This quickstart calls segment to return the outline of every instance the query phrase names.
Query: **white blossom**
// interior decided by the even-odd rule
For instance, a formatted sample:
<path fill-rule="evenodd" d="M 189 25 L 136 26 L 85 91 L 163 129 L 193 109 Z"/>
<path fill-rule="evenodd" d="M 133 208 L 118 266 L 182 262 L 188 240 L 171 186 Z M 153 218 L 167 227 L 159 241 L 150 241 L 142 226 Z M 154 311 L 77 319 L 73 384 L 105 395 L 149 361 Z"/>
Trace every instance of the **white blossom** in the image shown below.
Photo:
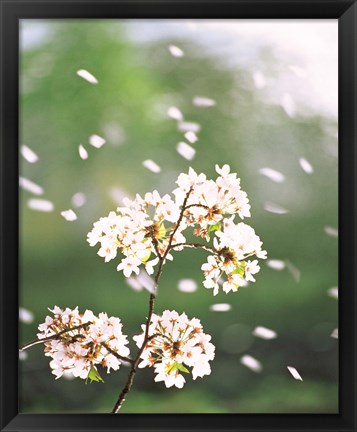
<path fill-rule="evenodd" d="M 175 311 L 165 310 L 161 316 L 154 314 L 152 315 L 148 334 L 150 339 L 141 355 L 140 368 L 147 367 L 154 367 L 156 375 L 155 382 L 164 381 L 166 387 L 176 386 L 181 389 L 186 381 L 182 373 L 190 373 L 188 368 L 192 368 L 192 378 L 202 377 L 211 373 L 209 361 L 213 360 L 215 353 L 215 346 L 210 342 L 211 336 L 203 333 L 201 324 L 199 320 L 195 318 L 190 320 L 185 313 L 180 315 Z M 141 347 L 144 341 L 145 325 L 142 325 L 143 333 L 133 337 L 138 347 Z"/>
<path fill-rule="evenodd" d="M 65 374 L 84 379 L 90 378 L 89 374 L 92 369 L 96 371 L 98 365 L 107 368 L 107 372 L 119 369 L 121 361 L 113 353 L 126 359 L 130 352 L 126 346 L 128 343 L 127 336 L 123 335 L 121 322 L 119 318 L 109 317 L 104 313 L 100 313 L 98 317 L 94 315 L 92 311 L 86 310 L 84 314 L 80 314 L 77 307 L 73 309 L 67 308 L 63 310 L 56 306 L 51 311 L 53 316 L 46 316 L 45 321 L 37 327 L 40 331 L 37 335 L 40 340 L 57 335 L 59 336 L 45 342 L 45 355 L 51 357 L 50 367 L 57 380 Z"/>
<path fill-rule="evenodd" d="M 225 164 L 221 167 L 216 164 L 215 169 L 218 175 L 216 179 L 208 179 L 204 173 L 197 173 L 191 166 L 187 173 L 181 173 L 176 180 L 177 188 L 173 190 L 174 199 L 168 194 L 161 196 L 158 191 L 148 192 L 141 197 L 138 193 L 134 199 L 123 198 L 123 207 L 118 207 L 116 211 L 111 211 L 107 217 L 102 217 L 94 223 L 92 231 L 88 233 L 87 240 L 91 247 L 100 244 L 98 254 L 107 262 L 117 257 L 119 251 L 123 256 L 117 267 L 117 271 L 123 271 L 125 277 L 132 277 L 133 273 L 138 275 L 141 266 L 145 267 L 147 274 L 152 275 L 160 261 L 173 260 L 172 251 L 180 251 L 187 245 L 185 232 L 190 229 L 195 236 L 214 244 L 206 249 L 213 252 L 201 267 L 205 277 L 203 284 L 206 289 L 213 289 L 214 296 L 219 293 L 221 275 L 226 275 L 222 282 L 222 288 L 225 293 L 237 291 L 239 287 L 249 281 L 254 282 L 260 267 L 257 259 L 250 260 L 251 257 L 266 259 L 266 251 L 262 249 L 262 243 L 252 227 L 242 222 L 236 223 L 235 218 L 243 219 L 250 216 L 250 205 L 247 195 L 241 188 L 240 181 L 236 173 L 232 173 L 229 165 Z M 193 247 L 205 247 L 202 244 Z"/>

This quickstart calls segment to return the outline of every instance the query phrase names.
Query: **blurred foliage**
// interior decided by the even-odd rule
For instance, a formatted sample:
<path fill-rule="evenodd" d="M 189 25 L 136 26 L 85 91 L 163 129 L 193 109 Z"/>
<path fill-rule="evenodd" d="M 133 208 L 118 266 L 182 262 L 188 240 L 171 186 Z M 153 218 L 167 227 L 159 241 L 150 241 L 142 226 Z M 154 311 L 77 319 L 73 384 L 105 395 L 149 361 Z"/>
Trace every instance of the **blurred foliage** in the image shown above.
<path fill-rule="evenodd" d="M 302 272 L 300 280 L 295 280 L 287 269 L 276 271 L 263 264 L 256 283 L 240 289 L 237 294 L 212 296 L 212 292 L 203 288 L 200 267 L 206 256 L 204 252 L 188 250 L 176 254 L 174 262 L 165 267 L 156 304 L 156 312 L 169 308 L 199 318 L 217 348 L 211 376 L 188 382 L 182 390 L 166 389 L 163 383 L 153 383 L 153 370 L 141 370 L 121 412 L 145 412 L 332 413 L 338 411 L 338 342 L 330 336 L 338 321 L 337 301 L 327 295 L 327 289 L 338 284 L 337 240 L 324 232 L 324 225 L 337 227 L 337 171 L 335 121 L 317 115 L 289 117 L 281 106 L 264 101 L 264 90 L 254 88 L 251 70 L 240 67 L 230 67 L 190 39 L 162 39 L 146 43 L 135 42 L 127 37 L 126 23 L 111 21 L 47 21 L 48 30 L 42 43 L 21 51 L 21 144 L 29 145 L 40 157 L 33 165 L 21 159 L 21 175 L 44 187 L 44 198 L 54 202 L 55 212 L 43 213 L 26 208 L 31 193 L 20 191 L 20 305 L 34 312 L 34 323 L 20 325 L 20 343 L 33 339 L 38 325 L 53 305 L 86 308 L 120 317 L 129 336 L 139 333 L 148 309 L 148 293 L 133 291 L 116 270 L 117 260 L 106 264 L 85 241 L 94 221 L 117 207 L 113 193 L 123 191 L 132 196 L 156 189 L 161 193 L 171 193 L 177 175 L 190 167 L 215 178 L 214 165 L 228 163 L 238 175 L 252 205 L 252 217 L 249 222 L 260 236 L 270 259 L 287 259 Z M 110 412 L 126 376 L 125 366 L 118 372 L 103 376 L 105 383 L 85 384 L 83 380 L 55 380 L 40 346 L 28 350 L 28 359 L 20 364 L 20 411 L 26 412 Z M 174 120 L 166 116 L 169 106 L 178 106 L 187 120 L 201 124 L 195 159 L 190 162 L 178 155 L 175 144 L 184 139 Z M 61 217 L 60 212 L 72 207 L 71 198 L 77 192 L 85 193 L 88 202 L 77 210 L 78 220 L 70 223 Z M 280 70 L 272 51 L 265 47 L 259 60 L 272 75 Z M 267 341 L 252 337 L 252 330 L 260 324 L 278 332 L 277 340 Z M 286 174 L 286 181 L 278 185 L 257 171 L 265 165 Z M 259 375 L 239 363 L 245 353 L 262 361 L 263 369 Z M 182 277 L 196 280 L 200 289 L 193 293 L 180 292 L 176 285 Z M 192 98 L 197 95 L 207 96 L 216 100 L 216 107 L 199 108 L 192 105 Z M 267 200 L 289 209 L 289 213 L 280 216 L 263 210 Z M 76 75 L 77 69 L 87 69 L 99 80 L 99 85 L 91 85 Z M 99 149 L 87 145 L 90 134 L 104 135 L 108 143 Z M 141 165 L 144 159 L 154 159 L 162 168 L 161 174 L 154 174 Z M 314 167 L 314 175 L 307 175 L 298 164 L 299 157 L 305 157 Z M 232 310 L 222 313 L 209 311 L 210 304 L 231 303 Z M 167 48 L 173 42 L 185 51 L 184 58 L 173 58 Z M 293 380 L 286 367 L 295 366 L 304 378 L 303 382 Z M 80 142 L 88 149 L 89 159 L 81 160 L 77 150 Z M 22 26 L 35 29 L 39 22 L 23 22 Z"/>

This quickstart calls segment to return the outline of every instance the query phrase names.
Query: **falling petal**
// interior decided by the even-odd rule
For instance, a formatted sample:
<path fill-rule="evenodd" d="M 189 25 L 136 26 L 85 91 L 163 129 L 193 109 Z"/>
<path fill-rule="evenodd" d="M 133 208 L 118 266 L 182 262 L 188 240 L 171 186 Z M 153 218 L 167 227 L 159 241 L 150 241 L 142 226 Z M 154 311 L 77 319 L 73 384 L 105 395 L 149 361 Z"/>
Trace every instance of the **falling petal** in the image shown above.
<path fill-rule="evenodd" d="M 123 205 L 123 199 L 127 197 L 130 198 L 129 194 L 124 190 L 118 187 L 112 187 L 109 193 L 112 199 L 115 203 L 119 205 Z"/>
<path fill-rule="evenodd" d="M 303 380 L 299 373 L 294 367 L 288 366 L 287 368 L 295 380 L 298 380 L 303 381 Z"/>
<path fill-rule="evenodd" d="M 268 167 L 264 167 L 264 168 L 259 169 L 259 173 L 267 177 L 273 181 L 277 183 L 281 183 L 285 181 L 285 175 L 278 171 Z"/>
<path fill-rule="evenodd" d="M 306 159 L 302 158 L 300 158 L 299 161 L 301 167 L 307 174 L 311 174 L 315 171 L 314 170 L 312 166 Z"/>
<path fill-rule="evenodd" d="M 325 226 L 324 229 L 325 233 L 330 236 L 334 237 L 338 237 L 338 229 L 334 228 L 330 226 Z"/>
<path fill-rule="evenodd" d="M 271 213 L 278 214 L 285 214 L 289 212 L 290 211 L 276 204 L 270 202 L 266 202 L 264 206 L 264 209 L 267 211 Z"/>
<path fill-rule="evenodd" d="M 147 290 L 152 294 L 155 294 L 156 290 L 156 284 L 153 278 L 150 277 L 146 272 L 146 271 L 141 270 L 138 276 L 137 277 L 137 281 Z"/>
<path fill-rule="evenodd" d="M 282 96 L 281 101 L 281 105 L 286 113 L 290 118 L 293 118 L 296 114 L 296 106 L 295 102 L 292 97 L 289 93 L 286 93 Z"/>
<path fill-rule="evenodd" d="M 306 71 L 302 68 L 298 66 L 292 65 L 290 65 L 289 68 L 297 77 L 301 78 L 305 78 L 307 76 Z"/>
<path fill-rule="evenodd" d="M 293 278 L 296 282 L 299 282 L 301 277 L 301 273 L 299 269 L 295 266 L 288 260 L 286 260 L 286 266 Z"/>
<path fill-rule="evenodd" d="M 21 361 L 25 361 L 28 357 L 28 352 L 24 351 L 20 351 L 19 354 L 19 360 Z"/>
<path fill-rule="evenodd" d="M 331 334 L 331 337 L 337 339 L 338 339 L 338 330 L 337 328 L 333 330 Z"/>
<path fill-rule="evenodd" d="M 127 284 L 133 289 L 136 291 L 142 291 L 143 287 L 141 283 L 138 281 L 136 277 L 130 277 L 125 279 Z"/>
<path fill-rule="evenodd" d="M 95 134 L 94 134 L 89 137 L 89 144 L 99 149 L 100 148 L 106 143 L 106 140 L 100 136 Z"/>
<path fill-rule="evenodd" d="M 184 158 L 188 160 L 192 160 L 194 158 L 196 151 L 195 149 L 186 143 L 184 142 L 179 142 L 176 148 L 177 152 Z"/>
<path fill-rule="evenodd" d="M 120 146 L 125 141 L 126 137 L 125 131 L 124 130 L 120 125 L 115 122 L 111 122 L 106 124 L 103 128 L 104 131 L 106 136 L 111 143 L 112 144 L 116 146 Z"/>
<path fill-rule="evenodd" d="M 170 45 L 168 48 L 172 56 L 179 58 L 184 56 L 184 52 L 178 47 L 174 45 Z"/>
<path fill-rule="evenodd" d="M 88 153 L 87 151 L 81 143 L 79 146 L 79 154 L 81 158 L 81 159 L 86 160 L 88 157 Z"/>
<path fill-rule="evenodd" d="M 265 87 L 266 85 L 266 79 L 264 75 L 261 71 L 255 71 L 253 74 L 253 76 L 254 84 L 257 89 L 261 89 Z"/>
<path fill-rule="evenodd" d="M 23 189 L 36 195 L 42 195 L 44 192 L 43 188 L 35 183 L 23 177 L 19 177 L 19 186 Z"/>
<path fill-rule="evenodd" d="M 260 338 L 267 340 L 274 339 L 277 337 L 277 333 L 276 332 L 272 330 L 262 326 L 257 326 L 253 332 L 253 335 Z"/>
<path fill-rule="evenodd" d="M 212 311 L 219 312 L 225 312 L 230 310 L 231 309 L 231 305 L 226 303 L 218 303 L 210 306 L 210 310 Z"/>
<path fill-rule="evenodd" d="M 73 206 L 78 208 L 83 206 L 86 202 L 86 197 L 84 193 L 78 192 L 75 194 L 74 194 L 71 200 Z"/>
<path fill-rule="evenodd" d="M 178 126 L 179 131 L 183 132 L 187 132 L 192 131 L 190 132 L 198 133 L 199 132 L 201 127 L 198 123 L 190 122 L 180 122 Z"/>
<path fill-rule="evenodd" d="M 69 210 L 62 211 L 61 214 L 65 220 L 69 221 L 73 221 L 77 220 L 77 216 L 75 212 L 73 210 L 69 209 Z"/>
<path fill-rule="evenodd" d="M 79 76 L 88 82 L 92 84 L 98 84 L 98 80 L 89 72 L 86 70 L 82 69 L 77 71 L 77 75 Z"/>
<path fill-rule="evenodd" d="M 30 199 L 27 203 L 27 204 L 30 209 L 45 212 L 52 212 L 54 209 L 54 205 L 51 201 L 43 199 Z"/>
<path fill-rule="evenodd" d="M 258 373 L 262 371 L 262 366 L 260 362 L 256 359 L 253 357 L 249 355 L 245 355 L 240 358 L 241 365 L 242 364 L 253 371 Z"/>
<path fill-rule="evenodd" d="M 21 307 L 19 307 L 19 320 L 24 323 L 29 324 L 31 324 L 32 323 L 34 319 L 34 315 L 32 312 L 25 308 Z"/>
<path fill-rule="evenodd" d="M 63 373 L 62 377 L 67 380 L 70 381 L 75 379 L 75 377 L 72 373 L 71 371 L 66 371 L 66 369 Z"/>
<path fill-rule="evenodd" d="M 331 297 L 337 299 L 338 299 L 338 287 L 333 287 L 329 289 L 328 288 L 327 294 Z"/>
<path fill-rule="evenodd" d="M 284 269 L 286 265 L 284 261 L 280 260 L 272 259 L 266 261 L 267 266 L 275 270 L 282 270 Z"/>
<path fill-rule="evenodd" d="M 198 141 L 198 138 L 194 131 L 189 131 L 184 134 L 184 135 L 187 140 L 191 143 L 193 144 L 194 143 Z"/>
<path fill-rule="evenodd" d="M 181 111 L 176 107 L 173 106 L 168 109 L 167 114 L 169 117 L 178 121 L 182 121 L 183 119 L 183 115 Z"/>
<path fill-rule="evenodd" d="M 143 166 L 149 170 L 155 173 L 157 173 L 161 172 L 161 170 L 160 166 L 153 161 L 154 160 L 148 159 L 142 162 Z"/>
<path fill-rule="evenodd" d="M 34 163 L 38 161 L 39 158 L 35 152 L 27 146 L 26 145 L 22 145 L 21 148 L 21 153 L 25 160 L 26 160 L 30 163 Z"/>
<path fill-rule="evenodd" d="M 178 283 L 178 289 L 183 292 L 189 293 L 193 292 L 197 290 L 197 283 L 192 279 L 180 279 Z"/>
<path fill-rule="evenodd" d="M 194 97 L 192 102 L 194 106 L 201 107 L 211 107 L 215 105 L 216 104 L 215 100 L 212 99 L 207 97 L 197 96 L 195 97 Z"/>

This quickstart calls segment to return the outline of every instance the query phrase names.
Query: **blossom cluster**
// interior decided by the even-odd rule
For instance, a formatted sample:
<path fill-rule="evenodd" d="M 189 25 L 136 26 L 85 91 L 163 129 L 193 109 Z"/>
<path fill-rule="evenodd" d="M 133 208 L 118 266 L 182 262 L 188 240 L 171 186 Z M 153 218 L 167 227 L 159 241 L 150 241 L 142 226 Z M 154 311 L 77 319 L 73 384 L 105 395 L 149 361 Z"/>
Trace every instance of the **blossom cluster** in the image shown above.
<path fill-rule="evenodd" d="M 94 246 L 99 242 L 101 246 L 98 253 L 107 262 L 115 258 L 119 247 L 125 257 L 117 267 L 118 271 L 122 270 L 126 277 L 130 277 L 133 272 L 139 275 L 139 266 L 144 263 L 146 271 L 151 275 L 154 271 L 154 267 L 159 261 L 159 256 L 163 256 L 169 244 L 169 239 L 173 232 L 180 213 L 180 208 L 167 194 L 161 197 L 158 191 L 151 193 L 146 193 L 143 199 L 138 193 L 134 200 L 124 199 L 124 207 L 118 207 L 117 212 L 111 211 L 107 217 L 103 217 L 94 223 L 94 227 L 87 237 L 90 246 Z M 178 243 L 186 240 L 180 233 L 184 227 L 182 224 L 173 236 L 173 241 Z M 150 261 L 149 259 L 153 253 L 156 257 Z M 172 259 L 171 255 L 167 253 L 167 259 Z M 167 223 L 171 224 L 168 228 Z"/>
<path fill-rule="evenodd" d="M 213 247 L 205 249 L 213 251 L 202 268 L 205 277 L 204 284 L 205 288 L 212 288 L 215 296 L 219 290 L 219 282 L 224 274 L 226 278 L 222 287 L 225 292 L 236 291 L 243 281 L 255 281 L 254 276 L 260 269 L 257 260 L 249 261 L 248 257 L 266 258 L 266 252 L 262 250 L 262 243 L 252 227 L 242 222 L 235 224 L 234 219 L 237 214 L 240 220 L 250 216 L 250 204 L 246 193 L 241 189 L 240 180 L 235 173 L 231 173 L 229 165 L 225 165 L 221 168 L 216 164 L 216 172 L 219 174 L 215 181 L 207 179 L 205 173 L 198 174 L 190 167 L 187 174 L 180 174 L 176 182 L 178 186 L 173 192 L 174 200 L 167 194 L 161 197 L 158 191 L 145 194 L 144 198 L 137 194 L 135 200 L 124 199 L 124 206 L 95 222 L 92 231 L 88 233 L 87 240 L 91 247 L 100 242 L 99 254 L 106 262 L 115 258 L 119 249 L 124 256 L 117 267 L 118 271 L 122 270 L 126 278 L 133 273 L 139 274 L 139 265 L 144 265 L 148 274 L 154 273 L 154 269 L 160 260 L 173 259 L 170 251 L 177 251 L 190 246 L 182 232 L 191 227 L 194 235 L 209 242 L 213 235 Z M 194 247 L 204 246 L 195 244 Z"/>
<path fill-rule="evenodd" d="M 211 373 L 209 361 L 213 360 L 215 353 L 215 346 L 210 342 L 211 336 L 202 332 L 202 326 L 199 320 L 195 318 L 189 320 L 185 313 L 180 315 L 175 311 L 164 310 L 161 317 L 153 313 L 149 328 L 149 341 L 146 345 L 141 355 L 141 361 L 138 366 L 141 368 L 147 367 L 154 367 L 156 375 L 155 382 L 164 381 L 166 387 L 175 386 L 179 388 L 183 387 L 185 379 L 181 372 L 186 373 L 190 373 L 189 368 L 191 368 L 192 376 L 194 380 L 198 377 L 202 377 Z M 143 333 L 133 337 L 139 347 L 141 347 L 143 343 L 145 335 L 145 325 L 142 325 Z"/>
<path fill-rule="evenodd" d="M 217 231 L 214 240 L 214 246 L 218 253 L 208 256 L 207 261 L 201 268 L 205 276 L 204 286 L 207 288 L 213 288 L 213 294 L 218 295 L 220 278 L 224 273 L 228 278 L 223 283 L 222 287 L 224 292 L 237 291 L 240 286 L 246 281 L 256 281 L 253 275 L 260 271 L 258 260 L 251 261 L 246 258 L 255 255 L 259 258 L 266 259 L 266 251 L 261 249 L 262 243 L 252 227 L 242 222 L 235 224 L 232 217 L 224 220 L 222 231 Z"/>
<path fill-rule="evenodd" d="M 45 347 L 45 355 L 51 357 L 50 367 L 57 380 L 63 375 L 77 377 L 84 379 L 101 380 L 100 376 L 97 370 L 97 364 L 106 367 L 109 374 L 110 369 L 118 370 L 120 366 L 120 356 L 127 358 L 129 353 L 127 337 L 122 334 L 122 325 L 119 318 L 109 316 L 105 313 L 100 313 L 97 318 L 91 310 L 86 310 L 84 314 L 80 314 L 77 307 L 73 309 L 67 308 L 63 310 L 56 305 L 51 311 L 54 316 L 47 316 L 44 323 L 40 324 L 38 328 L 40 331 L 37 335 L 39 339 L 53 338 L 44 343 Z"/>

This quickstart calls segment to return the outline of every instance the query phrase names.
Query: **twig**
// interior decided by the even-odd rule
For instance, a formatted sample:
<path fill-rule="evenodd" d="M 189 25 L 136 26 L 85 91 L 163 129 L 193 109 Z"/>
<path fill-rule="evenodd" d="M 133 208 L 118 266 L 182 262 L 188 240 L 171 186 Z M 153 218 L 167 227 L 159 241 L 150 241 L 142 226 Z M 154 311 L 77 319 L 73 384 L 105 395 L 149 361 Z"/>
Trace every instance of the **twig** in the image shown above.
<path fill-rule="evenodd" d="M 68 329 L 65 329 L 51 336 L 41 339 L 37 339 L 25 344 L 19 348 L 19 352 L 23 351 L 33 346 L 38 344 L 47 342 L 55 339 L 59 339 L 63 334 L 82 328 L 84 328 L 93 323 L 89 322 L 88 322 Z"/>
<path fill-rule="evenodd" d="M 163 259 L 165 259 L 171 248 L 172 243 L 174 236 L 176 233 L 183 218 L 184 213 L 187 207 L 186 206 L 188 199 L 193 189 L 193 187 L 191 187 L 189 191 L 187 193 L 182 205 L 182 208 L 177 222 L 175 228 L 172 233 L 169 239 L 169 243 L 165 252 L 163 256 Z"/>
<path fill-rule="evenodd" d="M 214 254 L 215 254 L 219 255 L 220 253 L 221 252 L 216 249 L 212 248 L 208 246 L 197 243 L 178 243 L 170 246 L 170 249 L 176 249 L 174 248 L 179 247 L 198 248 L 203 249 Z"/>
<path fill-rule="evenodd" d="M 118 413 L 125 400 L 126 395 L 128 394 L 132 386 L 141 355 L 147 344 L 149 339 L 148 334 L 150 323 L 151 317 L 153 312 L 154 306 L 155 295 L 151 293 L 149 304 L 149 311 L 145 329 L 145 333 L 144 340 L 142 345 L 138 351 L 137 354 L 131 364 L 131 368 L 128 377 L 127 381 L 118 398 L 117 402 L 116 402 L 112 411 L 113 414 Z M 160 263 L 164 260 L 160 259 Z M 156 278 L 158 282 L 157 276 L 160 274 L 158 273 Z"/>
<path fill-rule="evenodd" d="M 117 402 L 116 402 L 112 411 L 113 414 L 118 413 L 122 406 L 125 401 L 125 397 L 129 392 L 132 386 L 141 355 L 145 348 L 147 344 L 154 336 L 149 336 L 149 330 L 151 319 L 154 309 L 155 298 L 155 294 L 151 293 L 149 301 L 149 309 L 148 316 L 146 322 L 145 329 L 144 338 L 143 342 L 134 359 L 131 364 L 131 367 L 126 383 L 119 396 Z M 192 190 L 192 186 L 186 195 L 183 203 L 180 214 L 175 227 L 173 231 L 170 236 L 168 245 L 163 255 L 158 254 L 159 260 L 159 264 L 157 272 L 155 278 L 155 291 L 157 289 L 162 272 L 165 259 L 171 248 L 174 236 L 177 231 L 182 220 L 188 199 Z"/>
<path fill-rule="evenodd" d="M 190 208 L 194 207 L 198 207 L 203 208 L 207 210 L 210 210 L 210 207 L 206 205 L 202 204 L 191 204 L 187 206 L 184 209 L 184 211 Z"/>
<path fill-rule="evenodd" d="M 127 357 L 122 356 L 117 353 L 117 352 L 110 348 L 107 344 L 103 342 L 101 344 L 109 353 L 113 355 L 118 359 L 122 361 L 127 362 L 131 364 L 133 363 L 133 360 Z"/>

